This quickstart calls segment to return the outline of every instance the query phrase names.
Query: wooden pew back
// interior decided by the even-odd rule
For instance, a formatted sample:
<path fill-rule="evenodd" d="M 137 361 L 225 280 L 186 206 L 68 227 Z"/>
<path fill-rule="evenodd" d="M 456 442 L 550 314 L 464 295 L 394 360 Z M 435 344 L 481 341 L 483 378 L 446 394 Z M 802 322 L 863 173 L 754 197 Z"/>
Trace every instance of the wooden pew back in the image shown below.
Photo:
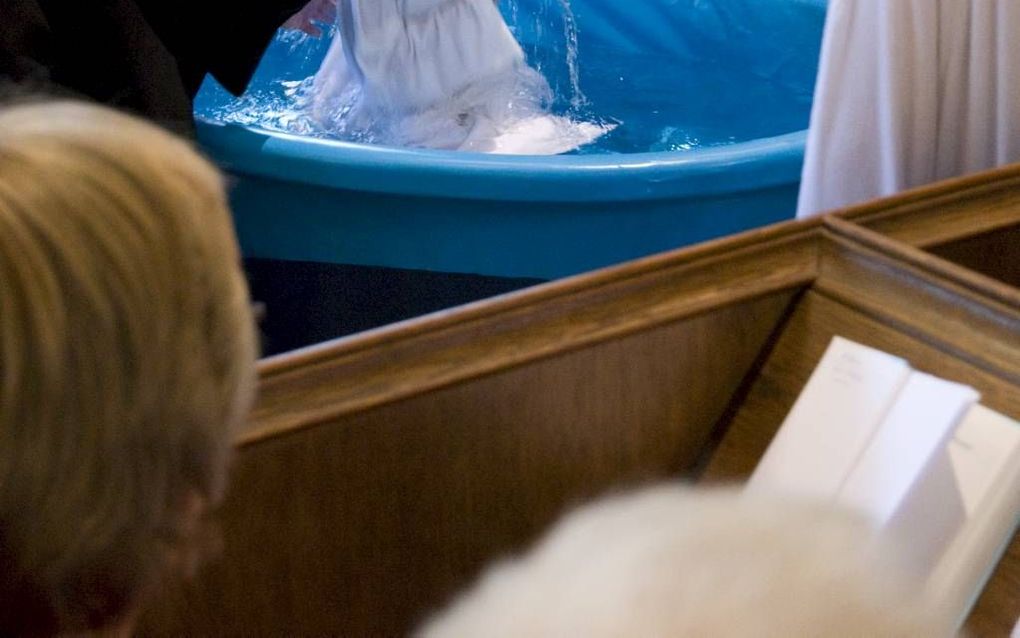
<path fill-rule="evenodd" d="M 144 619 L 143 634 L 388 636 L 405 634 L 474 578 L 486 563 L 531 543 L 563 510 L 597 494 L 652 480 L 681 477 L 711 481 L 743 479 L 751 471 L 832 336 L 838 334 L 905 356 L 917 367 L 977 386 L 989 406 L 1020 419 L 1020 290 L 920 250 L 963 245 L 981 235 L 994 244 L 1020 223 L 1019 208 L 1003 193 L 1017 176 L 1010 173 L 846 212 L 840 218 L 791 223 L 553 283 L 268 360 L 262 364 L 261 394 L 250 428 L 239 440 L 232 489 L 223 510 L 225 554 L 194 583 L 172 593 Z M 974 629 L 1007 628 L 1020 611 L 1009 591 L 1017 583 L 1018 544 L 1016 540 L 970 619 Z M 967 213 L 976 200 L 984 214 Z M 958 248 L 977 260 L 981 251 Z M 931 224 L 932 210 L 945 217 Z"/>

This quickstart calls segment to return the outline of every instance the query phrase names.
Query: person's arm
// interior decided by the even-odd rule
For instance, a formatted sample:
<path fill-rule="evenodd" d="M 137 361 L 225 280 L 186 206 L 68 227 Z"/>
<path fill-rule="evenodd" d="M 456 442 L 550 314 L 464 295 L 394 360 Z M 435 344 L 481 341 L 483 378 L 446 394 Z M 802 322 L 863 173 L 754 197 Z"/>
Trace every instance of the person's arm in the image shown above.
<path fill-rule="evenodd" d="M 198 73 L 198 82 L 189 84 L 189 89 L 194 93 L 205 73 L 210 73 L 226 88 L 236 95 L 244 91 L 264 52 L 277 30 L 287 21 L 306 7 L 308 0 L 264 0 L 257 2 L 246 0 L 179 0 L 173 3 L 162 0 L 132 0 L 141 7 L 163 42 L 179 61 L 182 71 L 186 69 L 189 76 Z"/>
<path fill-rule="evenodd" d="M 284 23 L 282 27 L 303 32 L 319 38 L 322 34 L 319 24 L 330 24 L 335 21 L 337 14 L 336 0 L 311 0 L 308 4 Z"/>
<path fill-rule="evenodd" d="M 280 0 L 254 3 L 245 1 L 231 0 L 220 3 L 218 21 L 222 26 L 222 32 L 210 42 L 207 52 L 208 69 L 223 86 L 236 95 L 244 91 L 264 52 L 277 30 L 292 16 L 304 7 L 308 0 Z"/>

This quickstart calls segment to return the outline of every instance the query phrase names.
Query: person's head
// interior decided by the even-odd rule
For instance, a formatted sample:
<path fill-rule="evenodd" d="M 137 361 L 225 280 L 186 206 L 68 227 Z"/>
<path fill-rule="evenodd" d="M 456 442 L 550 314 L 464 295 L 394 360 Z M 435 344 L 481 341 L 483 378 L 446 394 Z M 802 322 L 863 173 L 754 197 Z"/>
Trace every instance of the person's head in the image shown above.
<path fill-rule="evenodd" d="M 0 633 L 44 633 L 107 626 L 133 613 L 146 593 L 191 561 L 197 541 L 199 515 L 224 492 L 232 429 L 247 413 L 254 383 L 255 343 L 248 298 L 220 175 L 184 142 L 147 123 L 99 106 L 66 101 L 0 107 L 0 601 Z"/>
<path fill-rule="evenodd" d="M 933 614 L 931 605 L 893 565 L 895 560 L 860 519 L 830 508 L 746 495 L 733 489 L 697 490 L 680 486 L 664 486 L 604 500 L 569 515 L 525 557 L 493 567 L 477 586 L 419 630 L 419 638 L 519 637 L 546 638 L 704 637 L 763 638 L 797 636 L 873 636 L 915 638 L 946 635 L 945 624 Z"/>

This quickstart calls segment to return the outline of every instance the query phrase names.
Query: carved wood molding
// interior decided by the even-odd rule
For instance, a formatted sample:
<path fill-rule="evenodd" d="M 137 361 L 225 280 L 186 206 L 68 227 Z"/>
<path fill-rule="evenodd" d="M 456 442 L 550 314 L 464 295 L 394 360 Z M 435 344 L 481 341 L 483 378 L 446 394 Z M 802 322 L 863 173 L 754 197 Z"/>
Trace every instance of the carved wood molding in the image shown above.
<path fill-rule="evenodd" d="M 1020 224 L 1020 163 L 990 171 L 945 181 L 911 190 L 898 195 L 869 202 L 838 211 L 835 216 L 915 247 L 928 248 L 962 237 L 976 235 L 1015 225 Z"/>
<path fill-rule="evenodd" d="M 826 219 L 826 234 L 815 289 L 959 358 L 1020 385 L 1020 290 L 950 263 L 922 251 L 836 218 Z"/>
<path fill-rule="evenodd" d="M 611 268 L 400 324 L 262 362 L 260 396 L 254 411 L 252 425 L 239 439 L 240 445 L 418 394 L 689 317 L 727 305 L 810 284 L 816 273 L 820 221 L 772 228 Z"/>

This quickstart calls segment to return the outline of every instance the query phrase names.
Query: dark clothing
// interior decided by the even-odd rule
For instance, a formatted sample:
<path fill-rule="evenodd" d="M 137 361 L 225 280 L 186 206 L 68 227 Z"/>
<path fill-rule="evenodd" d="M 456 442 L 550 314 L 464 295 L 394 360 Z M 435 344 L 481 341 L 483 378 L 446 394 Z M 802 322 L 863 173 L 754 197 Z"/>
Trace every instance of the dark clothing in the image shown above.
<path fill-rule="evenodd" d="M 130 110 L 180 132 L 192 129 L 192 100 L 206 74 L 211 73 L 231 92 L 242 93 L 274 31 L 308 0 L 0 0 L 0 77 L 35 90 L 54 85 L 110 105 Z"/>

